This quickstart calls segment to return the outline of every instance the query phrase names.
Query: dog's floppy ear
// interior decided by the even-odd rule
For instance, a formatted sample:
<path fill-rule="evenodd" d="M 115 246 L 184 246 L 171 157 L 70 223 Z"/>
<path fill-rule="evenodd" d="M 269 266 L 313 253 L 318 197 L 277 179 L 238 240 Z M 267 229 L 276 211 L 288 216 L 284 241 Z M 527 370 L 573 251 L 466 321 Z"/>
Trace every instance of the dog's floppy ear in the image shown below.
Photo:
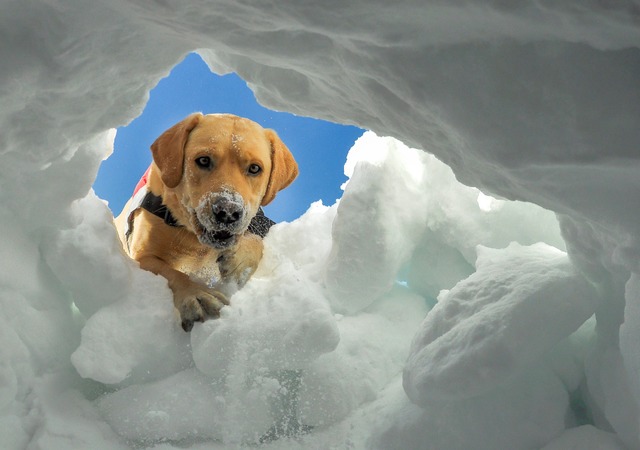
<path fill-rule="evenodd" d="M 170 188 L 174 188 L 179 184 L 182 177 L 184 160 L 184 150 L 189 134 L 197 125 L 202 115 L 201 113 L 194 113 L 170 128 L 157 138 L 155 142 L 151 145 L 151 149 L 154 161 L 160 170 L 161 179 L 166 186 Z"/>
<path fill-rule="evenodd" d="M 271 159 L 272 165 L 269 182 L 261 204 L 264 206 L 271 202 L 276 196 L 277 192 L 285 188 L 294 181 L 298 174 L 298 166 L 293 156 L 290 151 L 273 130 L 268 129 L 264 131 L 271 144 Z"/>

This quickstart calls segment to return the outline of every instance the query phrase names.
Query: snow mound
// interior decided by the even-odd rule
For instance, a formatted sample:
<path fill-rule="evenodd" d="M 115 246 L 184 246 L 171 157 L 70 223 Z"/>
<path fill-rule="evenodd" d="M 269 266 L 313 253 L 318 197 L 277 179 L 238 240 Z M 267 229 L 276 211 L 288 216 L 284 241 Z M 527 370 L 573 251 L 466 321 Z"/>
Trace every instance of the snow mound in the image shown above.
<path fill-rule="evenodd" d="M 521 399 L 519 414 L 527 416 L 536 405 L 532 397 L 544 388 L 560 400 L 550 405 L 561 418 L 567 411 L 567 391 L 549 368 L 539 370 L 552 380 L 539 387 L 536 376 L 509 387 L 511 375 L 528 364 L 533 365 L 594 312 L 594 292 L 574 270 L 563 252 L 543 243 L 528 247 L 499 240 L 497 236 L 519 237 L 523 243 L 531 241 L 531 229 L 500 231 L 500 227 L 512 227 L 509 221 L 493 220 L 491 211 L 478 202 L 479 191 L 456 184 L 452 173 L 431 156 L 369 132 L 356 142 L 345 169 L 350 176 L 343 198 L 331 208 L 315 203 L 299 220 L 274 226 L 265 240 L 265 255 L 257 272 L 245 287 L 233 295 L 231 305 L 223 310 L 221 319 L 196 325 L 190 335 L 179 330 L 165 281 L 122 260 L 105 273 L 105 278 L 122 277 L 120 300 L 103 306 L 88 319 L 82 330 L 81 343 L 70 358 L 80 375 L 117 388 L 97 399 L 96 407 L 105 421 L 128 442 L 146 445 L 167 441 L 189 446 L 201 441 L 219 441 L 229 444 L 257 443 L 273 432 L 273 426 L 290 422 L 320 430 L 339 425 L 375 399 L 405 369 L 405 375 L 415 369 L 421 377 L 416 385 L 434 385 L 427 388 L 407 386 L 407 392 L 441 400 L 449 388 L 465 397 L 499 389 L 499 404 L 507 408 L 516 392 L 534 390 Z M 521 359 L 506 371 L 503 363 L 485 375 L 495 382 L 464 395 L 466 380 L 484 369 L 476 353 L 457 353 L 461 364 L 426 361 L 430 333 L 446 331 L 447 319 L 456 316 L 464 324 L 507 329 L 485 345 L 491 364 L 496 358 Z M 456 284 L 420 325 L 433 301 L 407 283 L 398 283 L 402 272 L 424 270 L 427 257 L 417 243 L 428 239 L 446 251 L 468 255 L 470 242 L 483 242 L 507 246 L 502 251 L 481 247 L 475 269 L 463 258 L 474 274 L 445 275 L 431 274 L 434 285 Z M 501 345 L 529 326 L 538 329 L 547 312 L 559 321 L 558 329 L 510 351 Z M 477 301 L 451 315 L 458 290 L 463 297 L 480 291 Z M 551 220 L 553 216 L 533 205 L 520 204 L 511 213 L 517 216 L 527 209 Z M 558 226 L 537 232 L 539 238 L 559 242 Z M 69 237 L 49 257 L 69 252 Z M 69 234 L 88 235 L 83 221 Z M 537 313 L 539 320 L 523 320 L 521 316 Z M 563 428 L 555 418 L 550 429 L 559 431 Z M 428 184 L 435 186 L 429 196 L 422 195 Z M 424 367 L 433 367 L 431 378 L 424 376 Z M 467 202 L 466 210 L 447 206 Z M 382 443 L 394 431 L 388 429 L 380 438 Z M 361 440 L 373 432 L 360 428 Z M 408 344 L 418 330 L 411 353 Z M 508 210 L 509 202 L 494 200 Z M 452 428 L 439 438 L 446 442 Z M 102 231 L 102 222 L 95 224 L 95 231 Z M 495 292 L 482 284 L 496 285 Z M 562 297 L 570 290 L 571 300 Z M 496 400 L 486 395 L 489 405 Z M 535 442 L 547 442 L 538 435 Z M 418 401 L 427 408 L 429 401 Z"/>
<path fill-rule="evenodd" d="M 565 253 L 542 243 L 526 248 L 514 243 L 505 249 L 497 250 L 479 247 L 475 273 L 459 283 L 451 291 L 443 292 L 437 304 L 426 318 L 413 341 L 409 358 L 404 371 L 404 387 L 410 399 L 420 405 L 427 405 L 432 401 L 456 401 L 485 394 L 529 368 L 536 366 L 548 351 L 579 328 L 595 311 L 599 299 L 595 290 L 572 266 Z"/>

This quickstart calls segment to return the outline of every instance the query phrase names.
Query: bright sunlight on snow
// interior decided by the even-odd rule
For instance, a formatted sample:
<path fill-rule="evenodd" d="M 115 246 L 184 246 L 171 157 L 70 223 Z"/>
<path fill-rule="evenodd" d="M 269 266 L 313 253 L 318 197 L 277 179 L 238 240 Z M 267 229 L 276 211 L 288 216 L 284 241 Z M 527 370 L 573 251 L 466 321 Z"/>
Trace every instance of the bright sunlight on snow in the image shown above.
<path fill-rule="evenodd" d="M 235 1 L 7 1 L 0 17 L 0 122 L 0 234 L 0 441 L 3 449 L 224 449 L 245 446 L 272 449 L 640 449 L 640 125 L 640 34 L 638 4 L 568 0 L 557 2 L 298 2 L 281 0 L 262 5 Z M 220 319 L 199 324 L 188 335 L 177 324 L 167 283 L 123 256 L 108 207 L 90 190 L 100 163 L 113 149 L 114 130 L 140 114 L 150 89 L 191 51 L 197 51 L 215 73 L 237 72 L 269 108 L 368 128 L 345 160 L 346 181 L 342 198 L 333 205 L 313 203 L 299 219 L 274 226 L 265 240 L 265 256 L 253 279 L 233 296 Z"/>

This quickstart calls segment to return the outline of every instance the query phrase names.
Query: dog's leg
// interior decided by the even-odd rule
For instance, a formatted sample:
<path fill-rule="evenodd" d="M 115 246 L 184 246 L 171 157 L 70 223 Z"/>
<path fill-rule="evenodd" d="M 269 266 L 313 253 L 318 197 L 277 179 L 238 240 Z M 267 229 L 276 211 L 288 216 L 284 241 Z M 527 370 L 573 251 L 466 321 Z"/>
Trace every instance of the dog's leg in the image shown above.
<path fill-rule="evenodd" d="M 191 280 L 187 275 L 172 268 L 159 258 L 152 256 L 146 256 L 138 260 L 141 268 L 152 272 L 162 276 L 168 280 L 169 287 L 173 291 L 174 305 L 180 315 L 182 328 L 187 332 L 191 330 L 195 322 L 203 322 L 208 318 L 219 318 L 220 310 L 224 305 L 229 305 L 228 299 L 220 292 L 216 290 L 208 288 Z"/>
<path fill-rule="evenodd" d="M 220 253 L 218 260 L 222 284 L 237 289 L 241 288 L 246 283 L 256 270 L 263 254 L 263 243 L 261 238 L 254 234 L 246 233 L 240 237 L 237 244 L 231 248 Z"/>

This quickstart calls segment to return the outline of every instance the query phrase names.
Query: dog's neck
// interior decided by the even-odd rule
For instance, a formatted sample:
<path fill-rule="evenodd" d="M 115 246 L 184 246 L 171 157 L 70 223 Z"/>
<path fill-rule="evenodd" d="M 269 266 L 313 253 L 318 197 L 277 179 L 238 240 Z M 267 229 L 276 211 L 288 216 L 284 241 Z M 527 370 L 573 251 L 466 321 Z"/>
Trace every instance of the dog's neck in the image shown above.
<path fill-rule="evenodd" d="M 161 218 L 167 225 L 175 227 L 182 227 L 182 226 L 163 202 L 163 200 L 161 196 L 156 195 L 150 191 L 148 191 L 140 205 L 140 207 Z"/>
<path fill-rule="evenodd" d="M 191 230 L 189 213 L 185 210 L 176 194 L 170 189 L 166 188 L 160 177 L 160 173 L 157 167 L 153 163 L 149 174 L 147 187 L 149 192 L 159 198 L 158 206 L 159 210 L 157 213 L 149 211 L 164 219 L 165 210 L 170 217 L 172 222 L 178 224 L 182 225 Z M 170 224 L 165 219 L 165 223 Z"/>

